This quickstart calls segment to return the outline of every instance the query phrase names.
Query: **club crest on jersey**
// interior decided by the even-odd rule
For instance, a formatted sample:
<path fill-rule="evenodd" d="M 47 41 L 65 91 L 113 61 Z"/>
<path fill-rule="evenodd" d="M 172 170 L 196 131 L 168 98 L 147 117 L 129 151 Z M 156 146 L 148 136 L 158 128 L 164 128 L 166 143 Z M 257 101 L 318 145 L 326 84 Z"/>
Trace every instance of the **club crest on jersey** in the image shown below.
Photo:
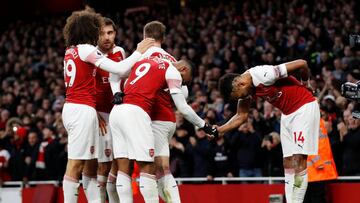
<path fill-rule="evenodd" d="M 153 157 L 154 155 L 154 149 L 149 149 L 149 153 L 150 157 Z"/>
<path fill-rule="evenodd" d="M 109 157 L 110 157 L 111 153 L 111 149 L 105 149 L 104 151 L 106 156 Z"/>
<path fill-rule="evenodd" d="M 95 151 L 95 148 L 96 147 L 92 146 L 90 148 L 90 152 L 92 155 Z"/>
<path fill-rule="evenodd" d="M 282 96 L 282 92 L 280 92 L 282 91 L 278 92 L 273 96 L 272 97 L 268 96 L 265 97 L 265 100 L 269 102 L 273 102 L 274 101 Z"/>

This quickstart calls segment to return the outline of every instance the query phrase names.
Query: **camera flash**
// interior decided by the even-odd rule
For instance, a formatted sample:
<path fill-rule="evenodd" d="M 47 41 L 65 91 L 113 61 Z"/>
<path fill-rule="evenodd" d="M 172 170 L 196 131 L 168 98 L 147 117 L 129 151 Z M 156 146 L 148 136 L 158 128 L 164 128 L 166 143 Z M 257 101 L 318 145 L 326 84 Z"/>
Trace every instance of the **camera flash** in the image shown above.
<path fill-rule="evenodd" d="M 13 127 L 13 131 L 15 132 L 19 129 L 17 127 Z"/>

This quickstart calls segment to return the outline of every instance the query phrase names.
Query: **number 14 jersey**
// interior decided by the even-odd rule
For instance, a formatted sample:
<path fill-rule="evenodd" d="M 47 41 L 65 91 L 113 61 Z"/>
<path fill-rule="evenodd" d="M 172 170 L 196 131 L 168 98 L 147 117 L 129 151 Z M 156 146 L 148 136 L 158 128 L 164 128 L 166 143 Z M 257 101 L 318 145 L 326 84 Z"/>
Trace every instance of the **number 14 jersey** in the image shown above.
<path fill-rule="evenodd" d="M 177 69 L 169 62 L 161 59 L 157 57 L 152 57 L 150 58 L 141 60 L 134 65 L 131 72 L 125 85 L 124 92 L 125 96 L 124 97 L 123 103 L 136 105 L 140 107 L 150 116 L 151 110 L 156 98 L 160 92 L 164 89 L 169 88 L 170 94 L 179 93 L 181 92 L 182 77 Z"/>

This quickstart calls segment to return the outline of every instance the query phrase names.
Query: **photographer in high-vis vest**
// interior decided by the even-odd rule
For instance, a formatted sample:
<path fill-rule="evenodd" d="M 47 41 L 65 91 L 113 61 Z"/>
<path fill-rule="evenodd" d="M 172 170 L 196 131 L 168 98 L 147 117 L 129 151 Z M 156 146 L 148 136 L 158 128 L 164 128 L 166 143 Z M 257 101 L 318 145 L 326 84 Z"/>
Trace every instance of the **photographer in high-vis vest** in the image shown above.
<path fill-rule="evenodd" d="M 309 182 L 307 190 L 304 201 L 304 203 L 327 203 L 326 196 L 326 185 L 327 181 L 337 179 L 338 176 L 335 163 L 333 157 L 327 131 L 325 124 L 325 120 L 320 118 L 320 127 L 318 155 L 314 155 L 308 156 L 307 163 L 308 169 L 307 167 L 308 173 L 308 182 Z"/>

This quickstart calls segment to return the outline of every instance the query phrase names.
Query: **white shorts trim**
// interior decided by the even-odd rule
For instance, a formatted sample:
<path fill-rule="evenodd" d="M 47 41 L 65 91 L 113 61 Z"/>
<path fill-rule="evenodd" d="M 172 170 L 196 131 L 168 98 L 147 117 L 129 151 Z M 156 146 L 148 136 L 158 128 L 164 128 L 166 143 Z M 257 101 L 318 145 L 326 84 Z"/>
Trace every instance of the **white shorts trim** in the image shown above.
<path fill-rule="evenodd" d="M 98 141 L 99 143 L 98 134 L 99 130 L 97 114 L 95 109 L 87 105 L 70 103 L 65 103 L 63 108 L 62 115 L 63 122 L 64 126 L 67 131 L 68 135 L 68 159 L 80 160 L 84 160 L 95 159 L 98 157 Z"/>
<path fill-rule="evenodd" d="M 99 152 L 98 158 L 98 162 L 102 163 L 105 162 L 111 162 L 113 159 L 113 146 L 111 130 L 109 124 L 109 113 L 99 112 L 98 112 L 104 119 L 106 122 L 106 127 L 107 133 L 104 135 L 103 136 L 99 130 L 99 148 L 98 152 Z"/>
<path fill-rule="evenodd" d="M 151 120 L 148 114 L 141 108 L 135 105 L 127 104 L 123 104 L 114 106 L 110 114 L 109 120 L 110 126 L 111 131 L 113 135 L 113 142 L 114 158 L 126 158 L 135 160 L 140 161 L 149 162 L 153 162 L 155 153 L 154 146 L 154 137 L 152 131 L 151 124 Z"/>
<path fill-rule="evenodd" d="M 297 154 L 314 155 L 318 154 L 318 145 L 320 126 L 320 113 L 319 106 L 317 101 L 313 101 L 304 105 L 294 112 L 288 115 L 282 114 L 281 119 L 281 128 L 280 133 L 281 141 L 283 152 L 283 156 L 286 157 L 292 156 L 293 154 Z"/>
<path fill-rule="evenodd" d="M 152 129 L 155 139 L 155 157 L 162 156 L 169 157 L 170 155 L 169 147 L 169 143 L 175 132 L 176 128 L 176 123 L 168 121 L 152 121 Z"/>

